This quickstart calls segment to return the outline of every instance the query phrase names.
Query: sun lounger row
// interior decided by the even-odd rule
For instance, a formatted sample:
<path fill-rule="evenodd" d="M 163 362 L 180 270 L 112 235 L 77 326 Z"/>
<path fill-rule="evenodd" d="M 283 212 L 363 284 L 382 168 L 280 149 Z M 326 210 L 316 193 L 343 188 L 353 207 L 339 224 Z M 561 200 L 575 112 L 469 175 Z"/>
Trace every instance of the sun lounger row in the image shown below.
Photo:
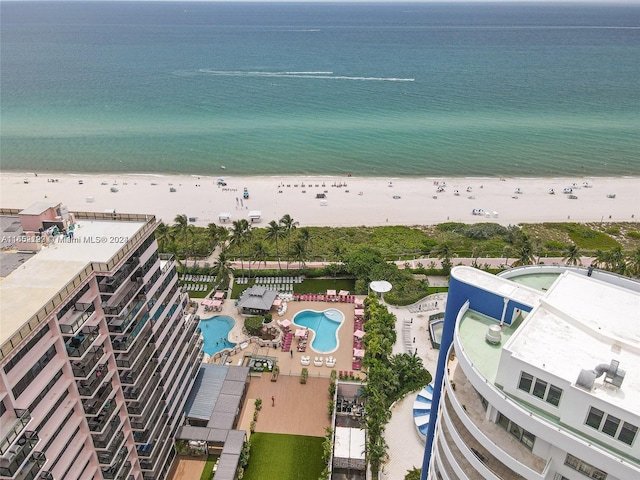
<path fill-rule="evenodd" d="M 315 301 L 330 302 L 351 303 L 355 303 L 355 296 L 350 295 L 348 296 L 329 296 L 325 294 L 294 294 L 294 300 L 299 301 Z"/>
<path fill-rule="evenodd" d="M 215 277 L 211 275 L 202 275 L 186 274 L 181 277 L 182 282 L 183 281 L 188 282 L 203 282 L 210 283 L 214 281 Z"/>
<path fill-rule="evenodd" d="M 295 277 L 256 277 L 253 279 L 255 284 L 262 285 L 287 284 L 298 284 L 302 283 L 302 276 L 297 276 Z M 250 279 L 244 277 L 240 277 L 233 280 L 238 284 L 248 284 Z"/>
<path fill-rule="evenodd" d="M 293 333 L 291 332 L 287 332 L 289 333 L 285 333 L 283 338 L 281 347 L 283 352 L 289 352 L 291 349 L 291 345 L 293 337 Z"/>
<path fill-rule="evenodd" d="M 189 284 L 184 284 L 183 287 L 186 291 L 203 292 L 209 290 L 210 288 L 211 287 L 205 284 L 195 284 L 187 283 Z"/>
<path fill-rule="evenodd" d="M 430 311 L 437 310 L 438 308 L 438 302 L 436 301 L 434 302 L 428 302 L 417 305 L 412 306 L 414 307 L 409 307 L 409 312 L 413 313 Z M 440 305 L 443 306 L 445 305 Z"/>

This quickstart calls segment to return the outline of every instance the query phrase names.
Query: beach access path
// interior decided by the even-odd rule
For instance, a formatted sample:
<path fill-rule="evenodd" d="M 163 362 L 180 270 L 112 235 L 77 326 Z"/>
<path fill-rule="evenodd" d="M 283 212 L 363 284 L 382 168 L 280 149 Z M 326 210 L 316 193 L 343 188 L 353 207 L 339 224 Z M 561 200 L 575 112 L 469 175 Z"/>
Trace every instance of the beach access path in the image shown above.
<path fill-rule="evenodd" d="M 62 202 L 72 211 L 85 211 L 152 214 L 166 223 L 172 224 L 177 214 L 186 214 L 197 227 L 212 224 L 229 225 L 236 219 L 249 219 L 249 212 L 260 212 L 260 218 L 253 226 L 262 227 L 288 213 L 301 226 L 332 226 L 429 225 L 451 221 L 467 223 L 494 222 L 505 225 L 523 223 L 551 222 L 632 221 L 640 216 L 640 177 L 524 178 L 426 178 L 422 177 L 394 178 L 358 177 L 224 177 L 224 186 L 218 184 L 218 177 L 107 174 L 66 174 L 1 172 L 0 177 L 0 204 L 4 208 L 25 208 L 39 201 Z M 573 198 L 561 192 L 571 187 Z M 230 214 L 226 222 L 221 220 L 220 213 Z M 243 188 L 247 188 L 249 198 L 243 198 Z"/>

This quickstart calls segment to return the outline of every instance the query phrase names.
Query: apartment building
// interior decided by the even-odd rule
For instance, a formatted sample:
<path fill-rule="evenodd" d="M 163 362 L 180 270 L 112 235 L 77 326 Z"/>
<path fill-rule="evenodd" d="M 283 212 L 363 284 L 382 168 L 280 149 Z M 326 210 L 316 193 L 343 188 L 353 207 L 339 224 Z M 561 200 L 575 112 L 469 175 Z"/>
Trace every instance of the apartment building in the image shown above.
<path fill-rule="evenodd" d="M 62 204 L 42 202 L 23 210 L 0 209 L 3 245 L 18 251 L 3 251 L 0 287 L 0 479 L 165 479 L 175 454 L 173 439 L 182 419 L 184 404 L 201 362 L 201 341 L 196 317 L 185 313 L 189 299 L 179 288 L 174 259 L 158 254 L 154 231 L 157 223 L 154 216 L 69 212 Z"/>
<path fill-rule="evenodd" d="M 640 477 L 640 282 L 591 268 L 535 266 L 512 269 L 497 276 L 469 267 L 460 266 L 452 270 L 441 348 L 435 379 L 432 414 L 427 434 L 422 479 L 631 480 Z"/>

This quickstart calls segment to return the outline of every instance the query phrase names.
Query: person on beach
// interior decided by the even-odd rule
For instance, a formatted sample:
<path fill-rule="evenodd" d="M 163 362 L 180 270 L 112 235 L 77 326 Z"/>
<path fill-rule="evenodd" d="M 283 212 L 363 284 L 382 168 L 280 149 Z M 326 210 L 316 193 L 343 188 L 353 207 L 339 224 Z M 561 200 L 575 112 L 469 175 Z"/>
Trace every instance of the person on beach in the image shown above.
<path fill-rule="evenodd" d="M 273 396 L 271 397 L 272 403 L 272 407 L 276 406 L 275 405 L 275 396 Z"/>

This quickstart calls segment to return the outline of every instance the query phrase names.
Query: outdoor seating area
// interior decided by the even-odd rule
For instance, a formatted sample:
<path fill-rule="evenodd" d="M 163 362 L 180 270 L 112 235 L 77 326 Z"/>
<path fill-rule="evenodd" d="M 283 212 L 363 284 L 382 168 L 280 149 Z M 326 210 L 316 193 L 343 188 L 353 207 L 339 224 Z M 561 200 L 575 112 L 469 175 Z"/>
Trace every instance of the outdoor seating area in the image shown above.
<path fill-rule="evenodd" d="M 301 365 L 305 366 L 309 366 L 310 364 L 310 356 L 307 356 L 303 355 L 302 357 L 301 355 L 300 361 Z"/>
<path fill-rule="evenodd" d="M 283 352 L 287 352 L 291 351 L 291 345 L 293 338 L 293 333 L 289 331 L 286 331 L 283 336 L 281 347 L 281 348 Z"/>
<path fill-rule="evenodd" d="M 355 303 L 356 299 L 355 295 L 350 295 L 349 291 L 342 290 L 338 293 L 334 290 L 327 290 L 326 294 L 294 294 L 292 298 L 296 301 L 313 301 L 330 302 L 351 303 Z"/>
<path fill-rule="evenodd" d="M 263 286 L 281 293 L 293 294 L 294 284 L 300 284 L 303 280 L 301 276 L 290 277 L 275 276 L 277 277 L 255 277 L 254 284 L 259 286 Z M 245 285 L 249 283 L 250 279 L 248 278 L 241 277 L 234 280 L 238 285 Z"/>
<path fill-rule="evenodd" d="M 296 338 L 298 342 L 297 347 L 297 351 L 300 352 L 304 352 L 306 351 L 309 333 L 308 329 L 304 328 L 306 329 L 300 329 L 296 330 L 295 334 L 295 338 Z"/>
<path fill-rule="evenodd" d="M 319 356 L 314 357 L 314 366 L 319 367 L 323 366 L 324 360 L 325 359 L 321 356 Z"/>
<path fill-rule="evenodd" d="M 197 292 L 204 292 L 210 289 L 211 288 L 210 286 L 206 284 L 192 283 L 187 283 L 183 284 L 183 286 L 184 291 Z"/>
<path fill-rule="evenodd" d="M 204 299 L 201 303 L 204 308 L 205 312 L 218 312 L 222 310 L 222 305 L 224 302 L 224 296 L 225 296 L 224 292 L 216 292 L 212 298 Z"/>

